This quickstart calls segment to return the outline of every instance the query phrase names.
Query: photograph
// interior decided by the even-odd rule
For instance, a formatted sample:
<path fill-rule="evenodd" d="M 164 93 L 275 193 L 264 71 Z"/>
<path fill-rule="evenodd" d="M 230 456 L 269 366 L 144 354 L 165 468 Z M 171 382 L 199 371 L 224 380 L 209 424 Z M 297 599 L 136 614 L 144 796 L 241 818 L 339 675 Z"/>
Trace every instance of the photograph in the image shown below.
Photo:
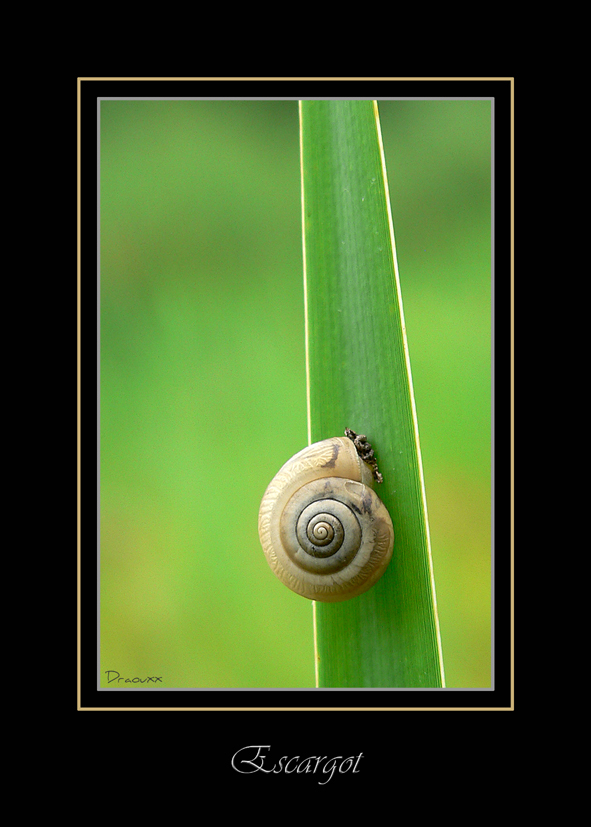
<path fill-rule="evenodd" d="M 79 542 L 79 708 L 294 709 L 513 708 L 511 655 L 503 629 L 512 624 L 512 526 L 507 505 L 511 481 L 511 378 L 512 250 L 510 244 L 513 79 L 284 80 L 79 78 Z M 356 772 L 354 754 L 344 768 L 331 771 Z"/>

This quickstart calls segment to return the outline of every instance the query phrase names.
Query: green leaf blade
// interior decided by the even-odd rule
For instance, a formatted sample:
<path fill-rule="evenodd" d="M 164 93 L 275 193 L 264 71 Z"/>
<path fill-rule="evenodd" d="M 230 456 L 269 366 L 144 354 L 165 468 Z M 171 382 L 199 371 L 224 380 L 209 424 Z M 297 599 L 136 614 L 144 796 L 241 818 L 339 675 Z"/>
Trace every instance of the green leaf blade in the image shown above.
<path fill-rule="evenodd" d="M 301 101 L 300 110 L 308 394 L 309 442 L 342 435 L 346 426 L 367 435 L 373 446 L 385 481 L 375 489 L 390 511 L 395 530 L 394 557 L 384 577 L 368 592 L 343 604 L 315 604 L 317 684 L 324 687 L 438 687 L 444 684 L 421 460 L 386 178 L 376 104 L 371 101 Z"/>

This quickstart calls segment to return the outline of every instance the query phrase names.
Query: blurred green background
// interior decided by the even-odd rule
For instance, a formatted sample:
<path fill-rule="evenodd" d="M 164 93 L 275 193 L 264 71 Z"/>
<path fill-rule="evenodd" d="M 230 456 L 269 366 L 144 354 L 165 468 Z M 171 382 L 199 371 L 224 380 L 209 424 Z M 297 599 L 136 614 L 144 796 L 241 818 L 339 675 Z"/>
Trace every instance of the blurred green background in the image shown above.
<path fill-rule="evenodd" d="M 257 531 L 258 506 L 265 488 L 283 462 L 307 444 L 298 116 L 298 101 L 104 101 L 100 105 L 100 660 L 101 686 L 107 686 L 106 669 L 127 677 L 163 676 L 162 687 L 314 687 L 312 603 L 287 590 L 272 574 L 261 551 Z M 406 100 L 379 102 L 424 467 L 447 687 L 489 687 L 491 682 L 491 110 L 490 101 Z"/>

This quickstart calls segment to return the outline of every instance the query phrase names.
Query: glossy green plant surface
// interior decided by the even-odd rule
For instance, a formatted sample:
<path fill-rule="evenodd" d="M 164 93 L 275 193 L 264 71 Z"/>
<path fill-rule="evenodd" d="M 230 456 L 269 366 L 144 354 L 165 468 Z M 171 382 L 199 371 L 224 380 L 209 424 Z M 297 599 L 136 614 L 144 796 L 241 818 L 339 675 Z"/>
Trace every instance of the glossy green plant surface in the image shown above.
<path fill-rule="evenodd" d="M 369 591 L 349 601 L 336 604 L 316 603 L 318 685 L 324 687 L 438 687 L 444 684 L 422 468 L 406 338 L 377 108 L 372 101 L 305 101 L 300 104 L 301 127 L 306 303 L 310 442 L 342 434 L 347 426 L 368 437 L 377 455 L 384 482 L 375 486 L 393 521 L 395 537 L 393 559 L 381 580 Z"/>

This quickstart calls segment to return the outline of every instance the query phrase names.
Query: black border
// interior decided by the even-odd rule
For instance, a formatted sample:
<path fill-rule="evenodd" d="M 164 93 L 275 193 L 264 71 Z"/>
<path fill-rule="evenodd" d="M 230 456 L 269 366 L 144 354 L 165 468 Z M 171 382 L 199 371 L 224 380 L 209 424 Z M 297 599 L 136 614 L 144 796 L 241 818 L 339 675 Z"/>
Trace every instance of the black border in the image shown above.
<path fill-rule="evenodd" d="M 512 376 L 512 233 L 513 79 L 393 79 L 325 80 L 301 79 L 130 80 L 78 78 L 80 186 L 80 257 L 79 280 L 80 320 L 80 405 L 81 449 L 79 575 L 79 710 L 145 709 L 300 710 L 337 710 L 383 709 L 394 710 L 511 710 L 513 706 L 512 573 Z M 97 97 L 142 97 L 255 98 L 432 98 L 469 97 L 494 98 L 494 148 L 495 308 L 494 325 L 495 509 L 493 690 L 236 690 L 151 690 L 96 691 L 97 633 L 98 612 L 96 586 L 97 486 L 96 420 L 97 402 L 97 279 Z"/>

